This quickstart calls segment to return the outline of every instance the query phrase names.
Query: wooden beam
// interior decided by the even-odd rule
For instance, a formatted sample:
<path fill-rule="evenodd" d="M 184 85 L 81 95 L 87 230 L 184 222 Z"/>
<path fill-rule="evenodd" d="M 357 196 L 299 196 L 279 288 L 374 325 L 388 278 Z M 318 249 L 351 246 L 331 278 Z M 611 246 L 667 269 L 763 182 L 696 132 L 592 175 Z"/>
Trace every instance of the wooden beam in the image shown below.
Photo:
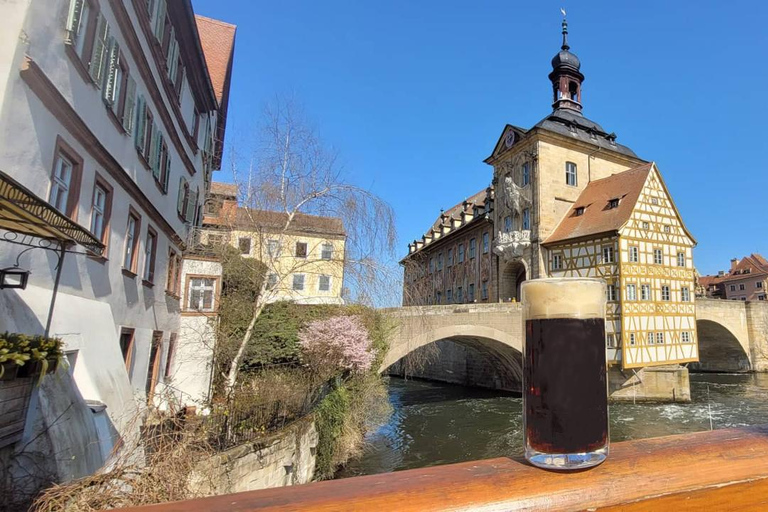
<path fill-rule="evenodd" d="M 715 510 L 721 505 L 742 510 L 767 510 L 768 499 L 768 425 L 631 441 L 613 444 L 608 461 L 595 468 L 578 472 L 562 473 L 534 468 L 523 461 L 502 458 L 315 483 L 300 486 L 276 488 L 130 509 L 147 512 L 191 512 L 213 510 L 226 510 L 231 512 L 300 510 L 305 511 L 395 511 L 480 510 L 488 511 L 543 510 L 557 511 L 590 509 L 595 510 Z"/>

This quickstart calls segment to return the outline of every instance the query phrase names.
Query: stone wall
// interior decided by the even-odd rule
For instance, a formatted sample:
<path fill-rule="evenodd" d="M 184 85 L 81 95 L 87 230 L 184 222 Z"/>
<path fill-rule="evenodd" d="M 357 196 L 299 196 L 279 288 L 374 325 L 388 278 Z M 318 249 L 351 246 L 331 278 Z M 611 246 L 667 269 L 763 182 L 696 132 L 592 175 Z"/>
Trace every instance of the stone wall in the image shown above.
<path fill-rule="evenodd" d="M 517 392 L 521 391 L 520 383 L 509 380 L 508 370 L 487 354 L 467 343 L 458 343 L 451 340 L 436 341 L 432 346 L 421 347 L 389 368 L 388 374 L 402 377 L 406 376 L 473 387 L 496 389 Z M 417 364 L 418 361 L 426 361 L 421 365 Z"/>
<path fill-rule="evenodd" d="M 747 326 L 750 342 L 750 353 L 753 371 L 764 372 L 768 372 L 768 303 L 761 301 L 756 302 L 746 302 L 747 321 Z"/>
<path fill-rule="evenodd" d="M 690 386 L 688 369 L 680 366 L 670 366 L 648 367 L 636 371 L 628 370 L 623 371 L 617 366 L 609 366 L 608 375 L 609 398 L 614 401 L 636 401 L 691 402 Z"/>
<path fill-rule="evenodd" d="M 218 454 L 200 464 L 197 472 L 191 476 L 200 492 L 209 495 L 216 495 L 308 483 L 314 475 L 318 437 L 313 417 L 309 416 L 272 435 L 252 443 L 241 445 Z"/>

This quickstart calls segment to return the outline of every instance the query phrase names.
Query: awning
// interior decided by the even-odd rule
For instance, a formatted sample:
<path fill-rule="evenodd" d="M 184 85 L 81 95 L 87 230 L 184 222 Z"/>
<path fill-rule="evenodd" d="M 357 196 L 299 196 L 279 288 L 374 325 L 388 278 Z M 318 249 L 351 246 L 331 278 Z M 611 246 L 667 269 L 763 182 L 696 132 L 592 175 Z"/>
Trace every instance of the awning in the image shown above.
<path fill-rule="evenodd" d="M 104 245 L 88 231 L 64 215 L 5 173 L 0 170 L 0 229 L 44 239 L 56 241 L 63 244 L 78 244 L 99 255 L 103 253 Z"/>

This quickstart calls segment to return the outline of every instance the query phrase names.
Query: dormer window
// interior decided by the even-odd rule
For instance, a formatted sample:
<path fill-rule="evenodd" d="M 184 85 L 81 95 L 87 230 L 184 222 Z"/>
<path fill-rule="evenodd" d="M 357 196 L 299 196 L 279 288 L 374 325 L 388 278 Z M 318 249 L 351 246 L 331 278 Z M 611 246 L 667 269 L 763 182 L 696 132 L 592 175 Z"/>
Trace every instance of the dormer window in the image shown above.
<path fill-rule="evenodd" d="M 618 198 L 613 198 L 609 200 L 608 204 L 608 208 L 610 209 L 617 208 L 619 205 L 620 199 Z"/>
<path fill-rule="evenodd" d="M 575 216 L 581 216 L 583 215 L 585 211 L 585 207 L 584 206 L 580 206 L 575 208 Z"/>

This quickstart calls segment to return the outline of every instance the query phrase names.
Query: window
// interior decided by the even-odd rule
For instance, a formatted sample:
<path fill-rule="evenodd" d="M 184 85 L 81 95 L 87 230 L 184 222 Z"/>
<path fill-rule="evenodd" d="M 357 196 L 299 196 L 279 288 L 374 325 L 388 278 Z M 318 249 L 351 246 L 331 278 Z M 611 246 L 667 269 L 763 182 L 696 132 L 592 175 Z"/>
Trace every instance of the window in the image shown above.
<path fill-rule="evenodd" d="M 663 285 L 661 288 L 661 299 L 664 301 L 669 301 L 670 299 L 670 287 L 667 285 Z"/>
<path fill-rule="evenodd" d="M 168 269 L 166 285 L 166 291 L 177 298 L 180 292 L 181 270 L 181 258 L 179 254 L 171 248 L 169 248 L 168 261 Z"/>
<path fill-rule="evenodd" d="M 144 251 L 145 251 L 143 280 L 149 283 L 153 283 L 154 281 L 155 264 L 156 258 L 157 237 L 157 233 L 149 227 L 148 229 Z"/>
<path fill-rule="evenodd" d="M 690 343 L 690 333 L 685 331 L 681 333 L 681 339 L 682 343 Z"/>
<path fill-rule="evenodd" d="M 447 259 L 447 266 L 449 266 L 449 267 L 453 265 L 453 250 L 451 247 L 449 250 L 448 248 Z"/>
<path fill-rule="evenodd" d="M 658 205 L 658 199 L 654 197 L 650 199 L 652 200 L 651 201 L 653 205 Z"/>
<path fill-rule="evenodd" d="M 739 289 L 740 291 L 744 291 L 745 289 L 745 284 L 741 283 L 740 285 L 739 283 Z"/>
<path fill-rule="evenodd" d="M 562 258 L 563 258 L 561 254 L 553 254 L 552 258 L 552 262 L 551 269 L 554 270 L 561 270 L 563 261 Z"/>
<path fill-rule="evenodd" d="M 208 312 L 214 311 L 214 306 L 216 279 L 211 277 L 189 277 L 189 294 L 187 306 L 189 310 L 195 311 Z"/>
<path fill-rule="evenodd" d="M 173 364 L 175 357 L 176 348 L 177 334 L 175 333 L 171 333 L 169 339 L 164 375 L 165 380 L 171 377 Z"/>
<path fill-rule="evenodd" d="M 488 232 L 484 232 L 482 236 L 483 250 L 483 254 L 487 254 L 489 251 L 489 234 Z"/>
<path fill-rule="evenodd" d="M 457 289 L 456 296 L 456 302 L 458 303 L 462 303 L 463 301 L 463 291 L 462 287 L 458 287 Z"/>
<path fill-rule="evenodd" d="M 610 301 L 616 301 L 617 299 L 617 290 L 615 285 L 611 284 L 609 284 L 606 291 L 607 293 L 607 300 Z"/>
<path fill-rule="evenodd" d="M 612 246 L 604 246 L 602 252 L 602 263 L 613 263 L 614 261 L 614 247 Z"/>
<path fill-rule="evenodd" d="M 308 247 L 306 242 L 297 242 L 295 246 L 295 256 L 299 258 L 306 258 L 308 253 Z"/>
<path fill-rule="evenodd" d="M 664 225 L 664 232 L 666 233 L 670 233 L 671 231 L 671 227 L 668 225 Z"/>
<path fill-rule="evenodd" d="M 481 284 L 481 299 L 486 301 L 489 297 L 488 288 L 488 282 L 487 280 L 483 280 Z"/>
<path fill-rule="evenodd" d="M 523 211 L 522 229 L 525 230 L 530 230 L 530 209 L 526 207 Z"/>
<path fill-rule="evenodd" d="M 629 246 L 629 262 L 634 263 L 640 262 L 639 261 L 639 250 L 637 246 Z"/>
<path fill-rule="evenodd" d="M 739 298 L 741 299 L 739 300 L 746 301 L 746 297 L 744 296 L 743 296 Z"/>
<path fill-rule="evenodd" d="M 112 188 L 97 175 L 94 184 L 91 213 L 90 232 L 99 240 L 107 246 L 109 221 L 111 213 Z"/>
<path fill-rule="evenodd" d="M 208 244 L 212 246 L 221 246 L 223 242 L 223 235 L 221 234 L 208 234 Z"/>
<path fill-rule="evenodd" d="M 607 347 L 610 348 L 615 348 L 615 339 L 613 334 L 607 334 Z"/>
<path fill-rule="evenodd" d="M 446 293 L 446 303 L 451 303 L 453 299 L 452 292 L 452 290 L 451 289 L 447 289 L 445 293 Z"/>
<path fill-rule="evenodd" d="M 438 270 L 442 270 L 443 268 L 443 254 L 441 251 L 438 255 L 437 264 L 437 268 Z"/>
<path fill-rule="evenodd" d="M 105 103 L 115 116 L 116 120 L 122 120 L 127 85 L 128 71 L 125 61 L 120 51 L 119 45 L 114 37 L 110 37 L 107 52 L 107 56 L 106 70 L 102 95 Z"/>
<path fill-rule="evenodd" d="M 468 301 L 470 302 L 474 302 L 475 298 L 475 286 L 474 282 L 469 284 L 468 293 Z"/>
<path fill-rule="evenodd" d="M 155 131 L 152 140 L 152 148 L 149 157 L 149 164 L 153 174 L 155 181 L 163 193 L 167 193 L 169 176 L 171 168 L 171 159 L 165 139 L 159 132 Z"/>
<path fill-rule="evenodd" d="M 635 284 L 628 284 L 626 287 L 626 297 L 628 301 L 633 301 L 637 300 L 637 289 Z"/>
<path fill-rule="evenodd" d="M 636 337 L 635 333 L 629 333 L 629 344 L 630 346 L 634 346 L 636 343 Z"/>
<path fill-rule="evenodd" d="M 434 272 L 434 258 L 430 258 L 429 261 L 428 266 L 429 272 L 430 274 Z"/>
<path fill-rule="evenodd" d="M 651 289 L 649 284 L 642 284 L 641 287 L 641 300 L 646 301 L 651 300 Z"/>
<path fill-rule="evenodd" d="M 477 239 L 473 238 L 469 240 L 469 257 L 470 259 L 474 259 L 476 255 L 476 240 Z"/>
<path fill-rule="evenodd" d="M 644 221 L 642 224 L 643 229 L 647 230 L 650 229 L 650 225 L 649 223 Z"/>
<path fill-rule="evenodd" d="M 736 290 L 735 285 L 730 285 L 730 291 L 734 291 Z"/>
<path fill-rule="evenodd" d="M 463 263 L 464 261 L 464 246 L 463 244 L 459 244 L 458 249 L 458 261 L 459 263 Z"/>
<path fill-rule="evenodd" d="M 689 302 L 690 300 L 690 292 L 688 287 L 682 287 L 681 290 L 681 300 L 684 302 Z"/>
<path fill-rule="evenodd" d="M 566 165 L 566 184 L 572 186 L 577 186 L 577 167 L 575 163 L 571 162 L 566 162 L 565 167 Z"/>
<path fill-rule="evenodd" d="M 664 333 L 662 332 L 657 332 L 656 335 L 656 343 L 660 345 L 663 344 L 664 344 Z"/>
<path fill-rule="evenodd" d="M 327 275 L 320 275 L 319 278 L 319 285 L 318 287 L 319 291 L 330 291 L 330 289 L 331 277 Z"/>
<path fill-rule="evenodd" d="M 758 300 L 762 301 L 766 300 L 766 296 L 765 294 L 761 294 L 759 295 L 758 296 Z"/>
<path fill-rule="evenodd" d="M 304 286 L 305 276 L 304 274 L 294 274 L 293 276 L 292 285 L 292 289 L 296 291 L 300 291 L 304 290 Z"/>
<path fill-rule="evenodd" d="M 70 3 L 66 28 L 67 32 L 66 43 L 73 46 L 78 56 L 84 61 L 86 61 L 87 52 L 92 41 L 88 41 L 88 37 L 89 29 L 94 22 L 97 14 L 92 8 L 89 1 L 85 0 L 71 0 Z"/>
<path fill-rule="evenodd" d="M 763 287 L 763 283 L 762 281 L 758 281 L 756 282 L 755 283 L 755 288 L 762 289 Z"/>
<path fill-rule="evenodd" d="M 273 290 L 276 286 L 278 282 L 278 275 L 275 273 L 270 273 L 267 276 L 266 290 Z"/>
<path fill-rule="evenodd" d="M 223 204 L 222 201 L 214 199 L 208 199 L 205 203 L 204 207 L 204 211 L 206 215 L 217 216 L 219 213 Z"/>
<path fill-rule="evenodd" d="M 677 265 L 681 267 L 685 267 L 686 265 L 685 257 L 685 253 L 683 252 L 678 252 L 677 255 Z"/>
<path fill-rule="evenodd" d="M 654 249 L 653 253 L 654 255 L 654 263 L 659 265 L 663 264 L 663 259 L 662 250 L 660 249 Z"/>
<path fill-rule="evenodd" d="M 133 353 L 134 333 L 134 329 L 130 328 L 122 328 L 121 331 L 119 341 L 121 351 L 125 364 L 126 368 L 130 371 L 132 357 Z"/>
<path fill-rule="evenodd" d="M 522 186 L 524 187 L 530 184 L 530 163 L 528 162 L 524 162 L 522 168 Z"/>
<path fill-rule="evenodd" d="M 609 200 L 608 204 L 608 208 L 611 209 L 618 208 L 620 200 L 619 198 L 613 198 Z"/>
<path fill-rule="evenodd" d="M 250 237 L 240 237 L 238 241 L 238 247 L 242 255 L 249 255 L 251 251 L 251 245 L 252 241 Z"/>
<path fill-rule="evenodd" d="M 82 165 L 82 161 L 63 141 L 59 139 L 57 145 L 54 161 L 49 199 L 49 203 L 56 209 L 67 217 L 74 218 L 79 194 L 79 187 Z"/>
<path fill-rule="evenodd" d="M 507 232 L 511 232 L 512 230 L 512 220 L 511 216 L 506 216 L 504 219 L 504 231 Z"/>
<path fill-rule="evenodd" d="M 575 208 L 575 215 L 577 216 L 581 216 L 583 215 L 585 211 L 585 207 L 581 206 Z"/>
<path fill-rule="evenodd" d="M 652 345 L 654 344 L 654 332 L 648 332 L 647 340 L 647 344 Z"/>
<path fill-rule="evenodd" d="M 279 256 L 280 252 L 280 245 L 279 240 L 273 239 L 267 240 L 267 252 L 270 257 L 274 258 Z"/>
<path fill-rule="evenodd" d="M 123 264 L 123 268 L 131 272 L 135 272 L 136 254 L 138 243 L 138 236 L 140 229 L 140 219 L 135 213 L 129 213 L 126 230 L 125 241 Z"/>
<path fill-rule="evenodd" d="M 159 374 L 159 368 L 160 360 L 159 356 L 162 343 L 162 337 L 163 333 L 160 331 L 153 331 L 148 368 L 147 369 L 146 387 L 145 388 L 147 401 L 151 402 L 157 382 Z"/>
<path fill-rule="evenodd" d="M 95 23 L 96 28 L 92 45 L 89 66 L 89 74 L 97 86 L 101 87 L 104 77 L 107 64 L 109 41 L 109 26 L 104 17 L 100 13 Z"/>
<path fill-rule="evenodd" d="M 326 260 L 331 260 L 333 255 L 333 245 L 330 243 L 323 243 L 321 247 L 321 259 Z"/>

